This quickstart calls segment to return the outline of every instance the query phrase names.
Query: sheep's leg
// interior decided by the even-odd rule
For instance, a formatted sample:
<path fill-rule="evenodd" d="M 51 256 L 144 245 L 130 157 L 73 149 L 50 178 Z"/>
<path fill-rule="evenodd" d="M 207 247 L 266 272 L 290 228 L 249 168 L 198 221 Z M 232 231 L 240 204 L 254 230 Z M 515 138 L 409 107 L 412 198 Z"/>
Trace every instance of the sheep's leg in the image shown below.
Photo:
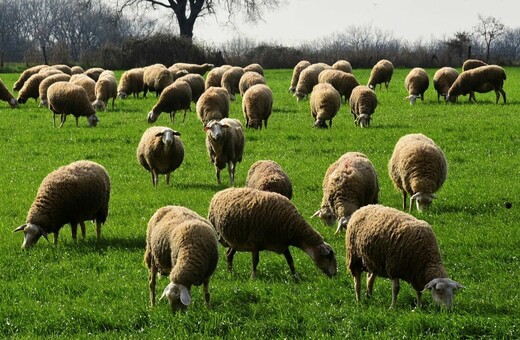
<path fill-rule="evenodd" d="M 252 253 L 252 261 L 253 259 L 252 270 L 251 279 L 255 279 L 256 277 L 257 266 L 259 262 L 259 251 L 257 250 L 253 250 Z"/>
<path fill-rule="evenodd" d="M 231 247 L 227 249 L 227 257 L 228 271 L 231 272 L 232 270 L 232 268 L 233 258 L 236 252 L 236 250 Z"/>
<path fill-rule="evenodd" d="M 234 179 L 235 169 L 235 165 L 232 161 L 228 162 L 228 169 L 230 181 L 231 185 L 234 186 Z"/>
<path fill-rule="evenodd" d="M 221 183 L 220 169 L 216 168 L 216 176 L 218 184 L 220 185 Z"/>
<path fill-rule="evenodd" d="M 183 121 L 183 125 L 185 122 L 187 110 L 184 110 Z"/>
<path fill-rule="evenodd" d="M 172 125 L 174 124 L 175 114 L 177 112 L 173 111 L 171 112 L 170 113 L 170 120 Z"/>
<path fill-rule="evenodd" d="M 332 128 L 332 119 L 330 119 L 329 122 L 329 127 Z"/>
<path fill-rule="evenodd" d="M 79 117 L 75 117 L 76 125 L 76 127 L 79 127 L 79 123 L 78 125 L 79 121 Z"/>
<path fill-rule="evenodd" d="M 416 201 L 417 200 L 413 198 L 413 195 L 410 199 L 409 213 L 411 213 L 413 209 L 413 207 Z"/>
<path fill-rule="evenodd" d="M 294 265 L 294 261 L 289 250 L 289 248 L 288 248 L 284 251 L 283 255 L 284 255 L 289 266 L 292 274 L 296 279 L 296 273 Z"/>
<path fill-rule="evenodd" d="M 406 209 L 407 201 L 407 195 L 406 191 L 403 191 L 403 211 L 407 210 Z"/>
<path fill-rule="evenodd" d="M 149 281 L 150 299 L 150 303 L 152 307 L 155 305 L 155 289 L 157 272 L 157 268 L 155 264 L 155 260 L 152 258 L 150 262 L 151 262 L 151 264 L 149 276 Z"/>
<path fill-rule="evenodd" d="M 203 285 L 204 296 L 206 305 L 207 308 L 210 309 L 210 300 L 209 283 L 209 278 L 208 278 L 204 280 Z"/>
<path fill-rule="evenodd" d="M 361 284 L 361 271 L 355 271 L 357 272 L 352 272 L 352 273 L 354 277 L 354 285 L 356 296 L 356 301 L 360 302 Z"/>
<path fill-rule="evenodd" d="M 61 128 L 64 124 L 66 120 L 66 116 L 65 114 L 61 114 L 60 120 L 61 122 L 59 128 Z"/>
<path fill-rule="evenodd" d="M 112 100 L 112 108 L 113 110 L 115 106 L 114 105 L 115 101 L 115 97 L 113 97 Z"/>
<path fill-rule="evenodd" d="M 418 290 L 417 292 L 416 290 L 417 296 L 417 304 L 416 308 L 420 309 L 422 305 L 422 291 Z"/>
<path fill-rule="evenodd" d="M 501 93 L 503 98 L 504 104 L 506 103 L 506 94 L 504 90 L 503 89 L 499 89 L 500 93 Z M 498 104 L 498 101 L 497 102 Z"/>
<path fill-rule="evenodd" d="M 157 189 L 158 178 L 158 174 L 154 171 L 156 170 L 152 170 L 151 172 L 152 178 L 152 183 L 154 187 L 154 189 Z"/>
<path fill-rule="evenodd" d="M 57 113 L 53 112 L 53 125 L 54 129 L 56 126 L 55 121 L 56 123 L 56 118 L 55 120 L 56 116 L 56 114 Z"/>
<path fill-rule="evenodd" d="M 72 239 L 75 240 L 77 239 L 77 223 L 71 222 L 71 229 L 72 235 Z"/>
<path fill-rule="evenodd" d="M 268 120 L 266 118 L 264 121 L 264 128 L 267 129 L 267 124 Z"/>
<path fill-rule="evenodd" d="M 82 221 L 81 220 L 80 225 L 82 235 L 82 239 L 85 240 L 86 236 L 86 228 L 85 223 L 86 222 Z"/>
<path fill-rule="evenodd" d="M 57 230 L 54 234 L 53 239 L 54 246 L 55 245 L 59 244 L 58 243 L 58 236 L 59 234 Z"/>
<path fill-rule="evenodd" d="M 165 175 L 166 181 L 166 183 L 169 184 L 170 182 L 170 173 L 168 173 Z"/>
<path fill-rule="evenodd" d="M 397 298 L 400 288 L 399 278 L 395 278 L 393 279 L 392 280 L 392 303 L 390 308 L 395 308 L 396 306 Z"/>
<path fill-rule="evenodd" d="M 373 288 L 375 280 L 377 276 L 375 273 L 367 273 L 367 296 L 369 297 L 371 296 L 373 292 Z"/>
<path fill-rule="evenodd" d="M 101 227 L 102 223 L 100 221 L 96 220 L 96 228 L 97 240 L 99 241 L 101 238 Z"/>

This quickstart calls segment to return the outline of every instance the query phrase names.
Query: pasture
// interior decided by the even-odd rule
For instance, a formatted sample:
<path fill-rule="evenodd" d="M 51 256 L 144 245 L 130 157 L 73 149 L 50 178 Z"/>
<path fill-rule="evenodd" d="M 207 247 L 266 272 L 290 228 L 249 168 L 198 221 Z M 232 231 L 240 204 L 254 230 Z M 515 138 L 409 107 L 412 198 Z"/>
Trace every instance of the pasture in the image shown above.
<path fill-rule="evenodd" d="M 212 195 L 230 185 L 226 170 L 222 172 L 222 185 L 217 185 L 214 169 L 206 153 L 202 123 L 197 119 L 194 103 L 184 125 L 179 112 L 173 128 L 181 133 L 185 149 L 184 163 L 172 175 L 169 186 L 161 175 L 157 191 L 153 188 L 150 175 L 136 161 L 136 148 L 144 130 L 150 126 L 145 118 L 156 100 L 154 93 L 139 99 L 116 100 L 116 108 L 98 113 L 100 122 L 97 128 L 89 128 L 83 116 L 78 127 L 70 116 L 62 129 L 53 128 L 51 111 L 38 107 L 34 99 L 14 110 L 0 101 L 0 286 L 0 337 L 127 338 L 415 338 L 520 337 L 520 198 L 520 69 L 507 68 L 506 92 L 508 104 L 495 104 L 495 93 L 476 94 L 478 104 L 468 103 L 467 98 L 460 98 L 457 104 L 438 103 L 431 79 L 435 70 L 427 69 L 431 82 L 424 101 L 412 106 L 404 99 L 407 94 L 402 83 L 409 69 L 396 69 L 388 91 L 377 88 L 379 103 L 368 129 L 355 128 L 348 105 L 342 106 L 330 130 L 313 129 L 308 100 L 299 102 L 287 92 L 293 70 L 266 70 L 265 77 L 274 94 L 274 110 L 266 130 L 246 130 L 245 158 L 237 165 L 236 186 L 243 186 L 249 166 L 259 159 L 272 159 L 279 163 L 291 178 L 294 189 L 293 202 L 301 213 L 337 252 L 338 275 L 331 279 L 324 276 L 303 251 L 291 248 L 300 282 L 294 283 L 284 256 L 261 251 L 257 279 L 251 281 L 251 254 L 236 253 L 233 273 L 227 273 L 224 248 L 220 246 L 220 260 L 210 283 L 212 309 L 206 310 L 201 287 L 192 287 L 192 302 L 186 313 L 173 315 L 166 301 L 149 306 L 148 274 L 143 262 L 147 221 L 159 207 L 172 204 L 185 206 L 206 217 Z M 396 308 L 390 311 L 391 285 L 389 279 L 377 278 L 372 298 L 356 303 L 352 277 L 345 269 L 345 238 L 310 216 L 320 207 L 322 195 L 321 184 L 326 168 L 346 151 L 360 151 L 368 156 L 378 172 L 381 204 L 401 209 L 402 197 L 394 188 L 388 175 L 387 164 L 396 142 L 402 135 L 418 132 L 428 135 L 442 148 L 448 160 L 448 178 L 428 212 L 412 214 L 431 223 L 436 234 L 444 263 L 450 277 L 467 287 L 456 294 L 453 312 L 436 308 L 429 293 L 424 294 L 422 310 L 415 310 L 415 291 L 403 281 Z M 102 240 L 97 243 L 94 224 L 87 223 L 87 238 L 73 243 L 69 225 L 63 227 L 56 247 L 42 239 L 29 251 L 20 250 L 24 235 L 11 231 L 23 223 L 42 179 L 57 167 L 81 159 L 88 159 L 102 164 L 111 175 L 112 187 L 109 217 L 102 230 Z M 244 122 L 240 95 L 232 104 L 230 116 Z M 370 70 L 355 68 L 354 73 L 361 84 L 366 84 Z M 1 74 L 1 78 L 10 90 L 19 74 Z M 171 126 L 168 114 L 163 113 L 155 124 Z M 161 294 L 169 279 L 160 278 L 157 285 L 157 294 Z"/>

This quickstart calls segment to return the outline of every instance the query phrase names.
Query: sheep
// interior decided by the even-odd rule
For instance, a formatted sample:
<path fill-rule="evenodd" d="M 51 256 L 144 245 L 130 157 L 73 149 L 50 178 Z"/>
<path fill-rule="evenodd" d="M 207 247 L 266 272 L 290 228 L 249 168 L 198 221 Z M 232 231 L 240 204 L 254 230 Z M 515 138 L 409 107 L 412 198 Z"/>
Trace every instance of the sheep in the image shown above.
<path fill-rule="evenodd" d="M 47 91 L 47 96 L 49 109 L 53 112 L 53 125 L 55 128 L 55 116 L 59 114 L 61 117 L 61 121 L 60 128 L 64 125 L 67 114 L 73 114 L 76 119 L 76 126 L 78 126 L 78 118 L 81 116 L 86 116 L 90 127 L 95 127 L 99 121 L 94 108 L 89 100 L 86 90 L 82 87 L 68 82 L 57 82 L 51 85 L 50 85 Z"/>
<path fill-rule="evenodd" d="M 184 147 L 180 137 L 180 133 L 167 127 L 161 126 L 155 126 L 147 129 L 143 134 L 137 148 L 137 159 L 141 166 L 151 173 L 152 177 L 152 183 L 155 189 L 157 188 L 159 174 L 165 174 L 167 184 L 169 184 L 170 176 L 171 172 L 175 171 L 182 163 L 184 159 Z"/>
<path fill-rule="evenodd" d="M 40 102 L 39 107 L 43 107 L 41 106 L 48 107 L 47 93 L 48 87 L 54 83 L 59 81 L 63 81 L 67 82 L 70 80 L 71 76 L 67 74 L 61 73 L 62 74 L 57 74 L 47 77 L 44 80 L 43 79 L 39 85 L 39 94 Z"/>
<path fill-rule="evenodd" d="M 485 93 L 494 90 L 496 94 L 496 103 L 498 103 L 501 93 L 503 98 L 504 104 L 506 103 L 506 94 L 503 88 L 504 81 L 506 78 L 505 70 L 501 67 L 496 65 L 487 65 L 468 70 L 461 73 L 459 75 L 448 91 L 447 101 L 456 102 L 457 96 L 470 94 L 469 101 L 473 101 L 476 102 L 473 92 Z"/>
<path fill-rule="evenodd" d="M 482 66 L 484 66 L 489 65 L 483 61 L 476 59 L 468 59 L 463 63 L 462 68 L 462 72 Z"/>
<path fill-rule="evenodd" d="M 99 77 L 104 70 L 103 68 L 97 67 L 93 67 L 95 68 L 90 68 L 86 70 L 82 73 L 86 75 L 96 82 L 99 78 Z"/>
<path fill-rule="evenodd" d="M 240 79 L 239 84 L 239 92 L 241 96 L 244 96 L 244 94 L 247 90 L 247 89 L 256 84 L 266 84 L 266 80 L 265 80 L 264 76 L 254 71 L 248 71 L 244 73 Z"/>
<path fill-rule="evenodd" d="M 144 88 L 144 96 L 145 98 L 148 91 L 152 92 L 156 92 L 156 97 L 158 97 L 165 88 L 173 83 L 173 77 L 171 72 L 164 66 L 159 64 L 155 64 L 145 68 L 143 76 Z"/>
<path fill-rule="evenodd" d="M 290 87 L 289 88 L 289 93 L 294 94 L 296 90 L 296 87 L 298 83 L 300 76 L 301 72 L 306 68 L 312 64 L 310 62 L 306 60 L 301 60 L 303 61 L 298 62 L 293 69 L 293 70 Z"/>
<path fill-rule="evenodd" d="M 233 186 L 235 182 L 235 172 L 236 164 L 242 160 L 245 143 L 244 131 L 241 123 L 237 119 L 225 118 L 219 121 L 215 120 L 210 121 L 203 127 L 206 134 L 205 142 L 210 161 L 215 165 L 216 173 L 217 183 L 221 185 L 220 171 L 227 166 L 231 185 Z"/>
<path fill-rule="evenodd" d="M 391 308 L 395 308 L 400 285 L 399 280 L 405 280 L 415 289 L 417 296 L 417 307 L 421 309 L 423 292 L 430 288 L 433 301 L 444 304 L 448 309 L 452 308 L 454 291 L 464 287 L 459 283 L 448 278 L 447 273 L 442 263 L 441 256 L 435 235 L 431 227 L 428 223 L 396 209 L 379 205 L 368 205 L 354 212 L 348 224 L 345 241 L 347 254 L 346 259 L 346 266 L 354 278 L 354 286 L 356 293 L 356 300 L 360 302 L 361 282 L 361 275 L 363 271 L 367 271 L 367 296 L 372 294 L 374 282 L 377 276 L 389 278 L 392 282 L 392 299 Z"/>
<path fill-rule="evenodd" d="M 440 96 L 443 96 L 445 100 L 449 89 L 458 76 L 458 71 L 451 67 L 443 67 L 436 71 L 433 77 L 433 85 L 437 93 L 438 97 L 438 101 L 440 101 Z"/>
<path fill-rule="evenodd" d="M 208 72 L 208 73 L 205 80 L 205 87 L 206 91 L 209 87 L 221 87 L 221 82 L 223 74 L 233 66 L 225 65 L 223 66 L 217 67 Z"/>
<path fill-rule="evenodd" d="M 176 63 L 172 65 L 172 66 L 177 68 L 181 70 L 185 70 L 189 73 L 203 75 L 208 71 L 209 71 L 214 68 L 214 65 L 209 63 L 205 63 L 200 65 L 198 64 L 180 63 Z"/>
<path fill-rule="evenodd" d="M 25 104 L 29 98 L 33 98 L 37 100 L 39 93 L 39 85 L 46 77 L 45 75 L 37 73 L 30 76 L 19 91 L 17 100 L 19 104 Z"/>
<path fill-rule="evenodd" d="M 74 74 L 76 75 L 72 75 L 69 81 L 71 83 L 83 87 L 87 93 L 88 98 L 90 102 L 94 102 L 96 100 L 96 96 L 95 92 L 96 82 L 90 77 L 84 74 Z"/>
<path fill-rule="evenodd" d="M 349 100 L 351 112 L 354 117 L 354 122 L 356 126 L 367 127 L 370 125 L 371 117 L 374 112 L 376 108 L 378 103 L 377 98 L 375 91 L 371 89 L 368 86 L 360 85 L 353 89 Z"/>
<path fill-rule="evenodd" d="M 187 75 L 190 73 L 186 70 L 177 68 L 178 67 L 171 65 L 168 69 L 170 73 L 172 76 L 172 81 L 174 81 L 179 78 L 183 76 Z M 157 65 L 161 65 L 159 64 L 154 64 Z"/>
<path fill-rule="evenodd" d="M 251 165 L 246 178 L 245 187 L 278 193 L 290 199 L 292 198 L 293 192 L 293 187 L 289 177 L 284 171 L 280 165 L 274 161 L 270 160 L 260 160 Z"/>
<path fill-rule="evenodd" d="M 176 111 L 180 110 L 184 110 L 183 124 L 185 120 L 187 110 L 191 110 L 190 106 L 192 94 L 190 85 L 185 81 L 181 81 L 177 80 L 165 88 L 161 93 L 159 99 L 148 114 L 148 122 L 153 123 L 157 120 L 159 115 L 163 112 L 168 112 L 170 115 L 170 120 L 173 125 Z"/>
<path fill-rule="evenodd" d="M 203 77 L 199 74 L 190 73 L 179 78 L 175 81 L 179 81 L 182 80 L 187 82 L 190 86 L 192 94 L 192 100 L 195 104 L 196 103 L 205 90 L 205 81 Z"/>
<path fill-rule="evenodd" d="M 318 83 L 329 83 L 338 91 L 344 102 L 348 101 L 353 89 L 360 84 L 359 83 L 353 74 L 345 72 L 341 70 L 329 69 L 331 70 L 325 70 L 320 73 L 318 77 Z"/>
<path fill-rule="evenodd" d="M 290 251 L 289 246 L 298 247 L 308 254 L 319 269 L 329 277 L 335 276 L 337 269 L 337 265 L 334 250 L 312 226 L 306 222 L 292 202 L 284 196 L 277 193 L 248 188 L 229 188 L 216 193 L 211 200 L 208 212 L 208 219 L 216 229 L 221 239 L 221 244 L 229 246 L 227 253 L 228 270 L 231 271 L 234 254 L 238 251 L 246 251 L 252 253 L 253 262 L 251 278 L 256 278 L 257 267 L 259 260 L 259 252 L 263 250 L 273 251 L 284 255 L 294 278 L 298 279 Z"/>
<path fill-rule="evenodd" d="M 208 221 L 190 209 L 180 206 L 165 206 L 157 210 L 150 219 L 147 226 L 146 243 L 146 248 L 144 256 L 144 262 L 149 272 L 150 305 L 155 306 L 155 294 L 156 278 L 158 273 L 169 274 L 170 282 L 164 290 L 160 299 L 167 298 L 173 313 L 186 309 L 191 302 L 191 285 L 203 285 L 204 297 L 207 308 L 210 309 L 210 302 L 209 281 L 217 266 L 219 254 L 217 236 L 215 230 Z"/>
<path fill-rule="evenodd" d="M 382 59 L 376 63 L 373 67 L 371 71 L 367 86 L 374 90 L 377 84 L 379 84 L 381 89 L 383 82 L 388 92 L 389 83 L 391 80 L 393 74 L 394 68 L 393 63 L 385 59 Z"/>
<path fill-rule="evenodd" d="M 126 99 L 132 93 L 134 98 L 139 97 L 139 93 L 143 91 L 144 87 L 143 77 L 144 73 L 144 68 L 134 68 L 124 72 L 121 76 L 118 86 L 117 93 L 118 91 L 117 97 L 122 99 Z"/>
<path fill-rule="evenodd" d="M 13 91 L 14 91 L 18 92 L 29 78 L 31 76 L 38 73 L 41 69 L 47 68 L 50 66 L 46 65 L 37 65 L 27 69 L 22 72 L 17 80 L 14 84 L 13 87 Z"/>
<path fill-rule="evenodd" d="M 67 66 L 69 65 L 61 64 L 58 64 L 50 66 L 51 69 L 58 70 L 70 76 L 72 73 L 71 67 Z"/>
<path fill-rule="evenodd" d="M 212 120 L 218 120 L 229 117 L 230 100 L 228 92 L 224 88 L 218 87 L 209 87 L 200 97 L 196 104 L 196 109 L 197 115 L 200 121 L 205 125 Z"/>
<path fill-rule="evenodd" d="M 71 75 L 78 74 L 82 74 L 84 73 L 84 69 L 80 66 L 78 65 L 76 65 L 71 67 Z"/>
<path fill-rule="evenodd" d="M 262 122 L 264 123 L 264 127 L 267 128 L 267 122 L 272 112 L 273 102 L 273 94 L 271 89 L 267 85 L 257 84 L 250 87 L 243 95 L 242 108 L 247 128 L 262 129 Z"/>
<path fill-rule="evenodd" d="M 264 76 L 264 72 L 263 68 L 260 64 L 256 63 L 251 63 L 253 64 L 250 64 L 245 67 L 244 68 L 244 72 L 251 72 L 249 71 L 255 72 L 263 76 Z"/>
<path fill-rule="evenodd" d="M 330 69 L 331 67 L 323 63 L 317 63 L 309 66 L 302 71 L 299 78 L 294 95 L 297 99 L 299 101 L 305 97 L 309 95 L 315 85 L 318 84 L 318 77 L 321 72 L 326 69 Z"/>
<path fill-rule="evenodd" d="M 429 77 L 425 70 L 422 68 L 417 67 L 412 69 L 407 75 L 404 82 L 404 85 L 409 95 L 405 98 L 409 100 L 411 106 L 412 105 L 415 104 L 417 98 L 420 97 L 422 102 L 424 99 L 424 93 L 429 86 Z"/>
<path fill-rule="evenodd" d="M 328 119 L 330 127 L 332 127 L 332 120 L 340 109 L 341 103 L 341 97 L 337 90 L 329 83 L 320 83 L 315 85 L 312 91 L 309 102 L 310 104 L 311 114 L 314 120 L 313 128 L 328 128 L 326 122 Z"/>
<path fill-rule="evenodd" d="M 97 110 L 106 110 L 109 100 L 112 99 L 112 109 L 114 109 L 114 103 L 118 93 L 117 89 L 118 87 L 117 81 L 114 75 L 105 71 L 100 75 L 97 81 L 95 87 L 96 99 L 93 103 L 94 108 Z"/>
<path fill-rule="evenodd" d="M 241 78 L 245 72 L 244 72 L 243 68 L 234 66 L 236 67 L 232 67 L 223 73 L 221 81 L 221 87 L 225 88 L 228 92 L 230 96 L 230 100 L 233 101 L 235 100 L 235 94 L 239 92 L 239 83 Z"/>
<path fill-rule="evenodd" d="M 336 233 L 345 228 L 354 211 L 365 205 L 378 203 L 379 187 L 377 173 L 372 163 L 365 154 L 358 152 L 347 152 L 329 166 L 325 174 L 322 185 L 323 194 L 321 206 L 312 217 L 318 216 L 327 225 L 331 226 L 338 220 Z"/>
<path fill-rule="evenodd" d="M 41 236 L 47 238 L 48 233 L 54 233 L 54 245 L 58 244 L 58 234 L 63 225 L 70 223 L 72 230 L 72 238 L 76 241 L 77 227 L 80 223 L 83 239 L 85 238 L 85 226 L 84 221 L 95 220 L 96 224 L 97 239 L 100 240 L 101 234 L 101 225 L 105 223 L 108 215 L 111 185 L 108 173 L 102 165 L 88 160 L 80 160 L 58 168 L 47 175 L 43 180 L 40 186 L 26 218 L 26 223 L 15 229 L 14 232 L 23 231 L 25 235 L 22 247 L 25 249 L 34 246 Z"/>
<path fill-rule="evenodd" d="M 351 74 L 353 70 L 351 65 L 350 62 L 349 62 L 345 60 L 338 60 L 332 65 L 332 69 L 344 71 L 345 72 Z"/>
<path fill-rule="evenodd" d="M 46 78 L 53 75 L 59 74 L 63 74 L 65 73 L 61 71 L 52 67 L 47 67 L 49 68 L 44 68 L 37 73 L 41 75 L 45 78 Z"/>
<path fill-rule="evenodd" d="M 406 204 L 407 194 L 411 194 L 410 203 L 410 213 L 412 210 L 414 201 L 416 202 L 417 208 L 420 212 L 427 210 L 436 196 L 434 193 L 440 189 L 447 177 L 447 161 L 445 156 L 440 147 L 436 145 L 434 141 L 423 134 L 418 133 L 416 134 L 408 134 L 401 137 L 396 144 L 392 155 L 388 164 L 389 175 L 396 189 L 402 192 L 403 196 L 403 210 L 406 210 Z"/>
<path fill-rule="evenodd" d="M 17 101 L 5 85 L 1 79 L 0 80 L 0 100 L 7 102 L 12 107 L 10 108 L 15 108 L 19 105 Z"/>

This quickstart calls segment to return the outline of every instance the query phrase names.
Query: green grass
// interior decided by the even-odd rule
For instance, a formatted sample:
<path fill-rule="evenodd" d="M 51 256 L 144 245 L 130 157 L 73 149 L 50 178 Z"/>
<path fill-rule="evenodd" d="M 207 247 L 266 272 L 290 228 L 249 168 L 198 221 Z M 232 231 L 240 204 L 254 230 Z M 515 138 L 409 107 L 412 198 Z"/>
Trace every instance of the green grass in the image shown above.
<path fill-rule="evenodd" d="M 146 116 L 157 98 L 117 100 L 115 109 L 100 113 L 98 128 L 88 128 L 84 117 L 78 129 L 70 116 L 62 129 L 52 128 L 52 114 L 32 100 L 15 110 L 0 101 L 0 240 L 0 337 L 127 338 L 357 338 L 470 338 L 474 337 L 519 338 L 520 272 L 520 158 L 518 152 L 520 141 L 520 69 L 508 68 L 505 88 L 509 101 L 507 105 L 494 103 L 494 93 L 477 94 L 478 104 L 469 104 L 464 97 L 456 104 L 438 103 L 432 84 L 424 100 L 411 107 L 405 99 L 403 81 L 408 70 L 396 69 L 389 91 L 376 89 L 380 103 L 368 129 L 355 128 L 349 109 L 343 105 L 330 130 L 313 130 L 308 101 L 297 102 L 287 91 L 292 70 L 267 70 L 266 78 L 276 98 L 268 129 L 247 132 L 244 159 L 237 167 L 236 186 L 243 186 L 249 165 L 260 159 L 272 159 L 281 164 L 293 181 L 295 206 L 337 251 L 338 275 L 330 280 L 318 270 L 306 254 L 295 248 L 291 250 L 302 282 L 294 283 L 283 255 L 261 252 L 257 280 L 250 281 L 251 254 L 236 254 L 233 274 L 226 272 L 224 249 L 210 284 L 212 310 L 205 309 L 202 287 L 192 287 L 192 303 L 186 313 L 173 316 L 165 301 L 149 308 L 147 269 L 142 265 L 147 221 L 157 208 L 170 204 L 183 205 L 205 216 L 212 194 L 228 186 L 227 171 L 223 172 L 223 185 L 217 185 L 213 166 L 209 163 L 204 144 L 204 135 L 193 104 L 185 124 L 178 118 L 173 127 L 182 133 L 186 153 L 184 163 L 173 175 L 169 187 L 161 176 L 157 191 L 152 188 L 151 177 L 137 162 L 135 154 L 140 137 L 147 127 Z M 387 172 L 387 163 L 397 140 L 404 134 L 422 132 L 436 141 L 445 152 L 449 165 L 448 179 L 428 213 L 414 215 L 431 223 L 438 238 L 443 259 L 450 277 L 467 287 L 456 295 L 454 311 L 448 312 L 436 308 L 429 294 L 424 295 L 425 309 L 414 310 L 415 291 L 406 283 L 402 283 L 396 310 L 389 311 L 392 290 L 388 279 L 378 278 L 372 298 L 355 303 L 352 278 L 346 270 L 344 238 L 310 216 L 320 207 L 322 178 L 328 166 L 347 151 L 361 151 L 371 159 L 379 175 L 380 203 L 400 209 L 402 197 L 393 187 Z M 22 224 L 42 179 L 55 168 L 80 159 L 88 159 L 104 164 L 112 178 L 112 194 L 109 216 L 100 242 L 96 242 L 94 225 L 88 224 L 86 241 L 72 242 L 69 226 L 62 228 L 58 247 L 41 239 L 31 251 L 21 251 L 22 235 L 11 231 Z M 231 107 L 231 117 L 243 120 L 239 95 Z M 19 74 L 2 74 L 1 78 L 10 89 Z M 361 83 L 366 83 L 370 70 L 354 70 Z M 170 125 L 168 115 L 162 113 L 156 125 Z M 158 295 L 167 284 L 168 278 L 161 278 L 157 284 Z M 511 209 L 505 209 L 505 202 L 513 203 Z M 431 78 L 435 70 L 427 70 Z"/>

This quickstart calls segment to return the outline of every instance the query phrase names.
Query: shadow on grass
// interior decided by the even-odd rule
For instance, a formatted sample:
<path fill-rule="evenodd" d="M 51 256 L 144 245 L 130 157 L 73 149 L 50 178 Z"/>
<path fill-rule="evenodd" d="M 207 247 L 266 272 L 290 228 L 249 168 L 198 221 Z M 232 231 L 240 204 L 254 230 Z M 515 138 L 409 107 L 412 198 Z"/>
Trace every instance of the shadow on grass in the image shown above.
<path fill-rule="evenodd" d="M 64 242 L 57 247 L 63 247 L 69 250 L 73 250 L 79 253 L 102 253 L 110 249 L 125 250 L 133 251 L 144 250 L 146 246 L 146 239 L 141 235 L 138 236 L 124 237 L 113 237 L 107 238 L 103 237 L 99 241 L 95 238 L 88 238 L 84 241 L 79 239 L 76 242 L 72 241 Z"/>

